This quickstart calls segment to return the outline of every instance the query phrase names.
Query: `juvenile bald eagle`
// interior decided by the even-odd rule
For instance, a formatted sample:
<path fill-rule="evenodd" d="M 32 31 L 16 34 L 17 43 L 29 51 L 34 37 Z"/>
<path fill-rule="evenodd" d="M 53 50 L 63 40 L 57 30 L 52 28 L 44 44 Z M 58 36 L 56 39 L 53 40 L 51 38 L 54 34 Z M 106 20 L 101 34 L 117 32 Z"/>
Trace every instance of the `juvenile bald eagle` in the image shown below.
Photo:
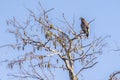
<path fill-rule="evenodd" d="M 90 29 L 89 24 L 84 18 L 80 17 L 81 21 L 81 28 L 84 34 L 88 37 L 89 36 L 89 32 L 90 31 L 89 27 Z"/>

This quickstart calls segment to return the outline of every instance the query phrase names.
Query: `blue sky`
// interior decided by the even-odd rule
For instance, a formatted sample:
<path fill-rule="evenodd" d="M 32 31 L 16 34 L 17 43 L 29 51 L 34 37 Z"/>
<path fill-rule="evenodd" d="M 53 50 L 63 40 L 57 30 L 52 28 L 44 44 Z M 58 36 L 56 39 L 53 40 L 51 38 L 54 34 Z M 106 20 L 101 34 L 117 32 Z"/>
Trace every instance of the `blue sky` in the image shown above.
<path fill-rule="evenodd" d="M 107 39 L 108 45 L 109 45 L 104 52 L 105 53 L 98 58 L 99 63 L 91 69 L 87 70 L 83 72 L 83 79 L 86 80 L 90 79 L 93 80 L 106 80 L 108 79 L 110 74 L 115 71 L 120 70 L 120 66 L 119 59 L 120 61 L 120 56 L 119 52 L 115 52 L 111 50 L 113 49 L 120 48 L 120 35 L 119 37 L 120 31 L 120 0 L 58 0 L 41 0 L 42 3 L 45 9 L 55 8 L 53 12 L 50 15 L 54 17 L 55 19 L 60 18 L 62 18 L 62 13 L 64 13 L 68 20 L 71 22 L 71 21 L 74 15 L 75 16 L 76 22 L 76 26 L 78 26 L 80 22 L 79 19 L 79 17 L 83 17 L 88 21 L 89 21 L 95 18 L 95 21 L 91 23 L 91 31 L 90 38 L 92 39 L 94 35 L 99 37 L 100 36 L 110 35 L 112 37 L 109 39 Z M 7 28 L 9 28 L 6 24 L 6 20 L 12 18 L 14 15 L 19 21 L 23 22 L 28 17 L 28 13 L 26 9 L 27 8 L 34 10 L 37 10 L 38 8 L 38 1 L 40 0 L 0 0 L 0 34 L 1 38 L 0 41 L 0 45 L 3 45 L 7 43 L 11 43 L 15 42 L 14 40 L 14 36 L 8 33 L 7 32 Z M 1 57 L 0 55 L 0 60 L 2 60 L 9 57 L 10 59 L 14 55 L 15 51 L 12 50 L 7 48 L 2 48 L 0 49 Z M 2 80 L 6 80 L 8 79 L 6 75 L 9 71 L 5 65 L 4 65 L 0 67 L 0 79 Z"/>

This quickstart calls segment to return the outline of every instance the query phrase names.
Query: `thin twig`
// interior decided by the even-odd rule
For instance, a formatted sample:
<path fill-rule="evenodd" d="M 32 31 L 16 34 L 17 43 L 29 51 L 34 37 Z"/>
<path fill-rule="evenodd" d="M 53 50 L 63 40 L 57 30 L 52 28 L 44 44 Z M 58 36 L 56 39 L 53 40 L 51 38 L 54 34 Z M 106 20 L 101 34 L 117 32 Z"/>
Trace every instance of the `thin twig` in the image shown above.
<path fill-rule="evenodd" d="M 86 69 L 91 68 L 99 62 L 95 62 L 95 63 L 89 66 L 81 68 L 76 75 L 77 76 L 78 76 L 80 72 Z"/>

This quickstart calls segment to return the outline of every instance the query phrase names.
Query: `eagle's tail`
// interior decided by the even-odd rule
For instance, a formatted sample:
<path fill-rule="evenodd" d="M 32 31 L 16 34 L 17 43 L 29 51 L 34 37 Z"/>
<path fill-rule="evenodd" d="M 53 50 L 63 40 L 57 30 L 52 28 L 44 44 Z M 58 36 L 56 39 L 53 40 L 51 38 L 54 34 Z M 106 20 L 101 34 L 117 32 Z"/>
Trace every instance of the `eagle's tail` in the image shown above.
<path fill-rule="evenodd" d="M 86 37 L 88 38 L 89 37 L 89 33 L 86 33 Z"/>

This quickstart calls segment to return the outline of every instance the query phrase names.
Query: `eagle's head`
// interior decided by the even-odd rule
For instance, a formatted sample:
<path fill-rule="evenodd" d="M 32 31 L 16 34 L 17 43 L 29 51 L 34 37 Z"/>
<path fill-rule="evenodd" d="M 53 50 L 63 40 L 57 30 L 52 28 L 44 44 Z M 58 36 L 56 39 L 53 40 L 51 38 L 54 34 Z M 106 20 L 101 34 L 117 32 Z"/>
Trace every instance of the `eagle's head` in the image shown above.
<path fill-rule="evenodd" d="M 84 21 L 86 20 L 82 17 L 80 17 L 81 22 L 82 21 Z"/>

